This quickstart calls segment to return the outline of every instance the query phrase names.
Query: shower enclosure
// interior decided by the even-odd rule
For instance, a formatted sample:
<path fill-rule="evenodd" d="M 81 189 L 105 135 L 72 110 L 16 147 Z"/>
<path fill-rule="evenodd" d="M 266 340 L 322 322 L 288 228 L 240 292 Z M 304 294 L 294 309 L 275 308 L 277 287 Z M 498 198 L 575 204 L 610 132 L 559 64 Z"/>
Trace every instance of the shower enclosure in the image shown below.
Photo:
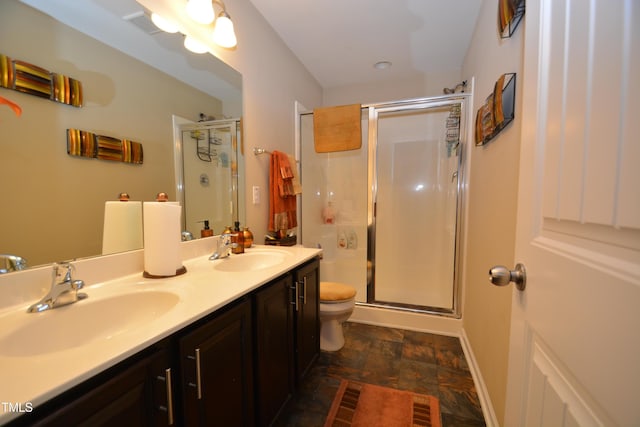
<path fill-rule="evenodd" d="M 227 226 L 232 226 L 235 220 L 244 220 L 244 202 L 237 189 L 244 187 L 244 159 L 241 148 L 242 147 L 240 119 L 229 119 L 200 122 L 184 122 L 174 127 L 176 135 L 174 147 L 177 196 L 183 207 L 183 228 L 198 238 L 206 220 L 217 235 Z"/>
<path fill-rule="evenodd" d="M 301 199 L 301 241 L 306 246 L 322 246 L 324 253 L 321 268 L 322 280 L 346 283 L 357 288 L 357 304 L 459 317 L 458 282 L 462 202 L 463 152 L 468 120 L 467 93 L 447 96 L 362 106 L 362 149 L 329 153 L 316 153 L 314 148 L 313 112 L 300 113 L 300 144 L 299 151 L 303 191 Z"/>

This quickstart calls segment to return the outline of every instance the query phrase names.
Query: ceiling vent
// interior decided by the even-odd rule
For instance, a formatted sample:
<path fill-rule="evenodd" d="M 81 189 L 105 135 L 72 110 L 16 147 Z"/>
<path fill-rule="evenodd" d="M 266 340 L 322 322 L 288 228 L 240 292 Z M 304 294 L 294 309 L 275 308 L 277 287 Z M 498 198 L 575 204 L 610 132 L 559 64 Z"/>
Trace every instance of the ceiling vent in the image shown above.
<path fill-rule="evenodd" d="M 122 18 L 126 21 L 128 21 L 146 33 L 152 35 L 161 32 L 159 28 L 155 26 L 151 20 L 150 15 L 144 11 L 139 11 L 125 16 Z"/>

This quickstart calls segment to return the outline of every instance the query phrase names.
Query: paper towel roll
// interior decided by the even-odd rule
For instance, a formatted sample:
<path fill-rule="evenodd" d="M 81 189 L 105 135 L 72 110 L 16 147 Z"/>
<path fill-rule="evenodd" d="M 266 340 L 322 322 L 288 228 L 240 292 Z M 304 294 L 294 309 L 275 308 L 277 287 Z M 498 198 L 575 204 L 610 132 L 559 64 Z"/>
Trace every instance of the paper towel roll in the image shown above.
<path fill-rule="evenodd" d="M 129 201 L 125 202 L 117 201 L 105 201 L 103 232 L 103 237 L 102 254 L 108 254 L 138 249 L 143 248 L 142 219 L 142 202 L 138 201 Z"/>
<path fill-rule="evenodd" d="M 181 216 L 181 208 L 179 204 L 164 202 L 144 202 L 144 264 L 145 274 L 149 276 L 175 276 L 178 270 L 183 269 L 180 250 L 181 234 L 180 220 Z"/>

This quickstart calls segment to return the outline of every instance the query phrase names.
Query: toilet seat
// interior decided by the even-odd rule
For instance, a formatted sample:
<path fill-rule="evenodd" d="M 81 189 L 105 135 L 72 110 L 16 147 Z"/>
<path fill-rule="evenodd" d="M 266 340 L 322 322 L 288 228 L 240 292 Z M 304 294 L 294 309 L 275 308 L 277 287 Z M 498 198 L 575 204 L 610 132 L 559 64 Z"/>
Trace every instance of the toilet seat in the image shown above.
<path fill-rule="evenodd" d="M 320 348 L 325 351 L 336 351 L 342 348 L 345 342 L 342 329 L 342 323 L 350 317 L 355 307 L 355 301 L 356 291 L 354 287 L 345 284 L 334 282 L 320 282 L 320 290 L 319 313 L 321 325 L 320 338 Z"/>
<path fill-rule="evenodd" d="M 352 300 L 356 294 L 356 290 L 351 286 L 336 282 L 320 282 L 320 302 L 329 304 L 334 303 L 343 303 Z"/>

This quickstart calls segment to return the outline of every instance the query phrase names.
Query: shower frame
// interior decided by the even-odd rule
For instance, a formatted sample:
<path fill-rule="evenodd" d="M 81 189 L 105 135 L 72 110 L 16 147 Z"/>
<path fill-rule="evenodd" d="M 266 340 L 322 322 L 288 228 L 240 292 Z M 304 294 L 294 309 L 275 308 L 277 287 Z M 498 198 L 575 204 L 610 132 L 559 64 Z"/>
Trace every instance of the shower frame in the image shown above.
<path fill-rule="evenodd" d="M 461 270 L 464 206 L 465 151 L 467 146 L 467 128 L 469 121 L 469 110 L 470 94 L 461 93 L 442 96 L 407 100 L 367 105 L 362 107 L 368 109 L 368 176 L 367 231 L 367 301 L 355 303 L 361 306 L 384 308 L 402 311 L 439 315 L 457 318 L 461 318 L 460 293 Z M 441 107 L 453 106 L 459 104 L 461 109 L 460 115 L 458 153 L 456 212 L 456 219 L 454 243 L 453 278 L 453 295 L 451 309 L 447 308 L 415 305 L 397 302 L 379 301 L 375 299 L 376 257 L 375 249 L 376 237 L 376 212 L 378 183 L 377 176 L 378 119 L 380 113 L 423 110 Z"/>
<path fill-rule="evenodd" d="M 470 93 L 457 93 L 448 95 L 371 104 L 363 104 L 361 112 L 367 111 L 368 140 L 367 169 L 367 242 L 367 285 L 367 302 L 356 301 L 356 306 L 379 308 L 407 312 L 427 314 L 449 317 L 457 319 L 461 318 L 461 281 L 464 204 L 465 197 L 466 153 L 469 138 L 470 106 L 472 98 Z M 376 166 L 378 128 L 377 130 L 378 117 L 380 113 L 416 110 L 451 106 L 459 104 L 461 109 L 459 131 L 457 180 L 456 217 L 454 247 L 453 298 L 451 309 L 447 308 L 413 305 L 395 302 L 376 301 L 373 297 L 375 290 L 375 252 L 377 187 Z M 314 111 L 298 111 L 299 118 L 305 115 L 312 115 Z M 302 151 L 297 146 L 297 155 Z M 302 226 L 298 231 L 302 235 Z"/>

